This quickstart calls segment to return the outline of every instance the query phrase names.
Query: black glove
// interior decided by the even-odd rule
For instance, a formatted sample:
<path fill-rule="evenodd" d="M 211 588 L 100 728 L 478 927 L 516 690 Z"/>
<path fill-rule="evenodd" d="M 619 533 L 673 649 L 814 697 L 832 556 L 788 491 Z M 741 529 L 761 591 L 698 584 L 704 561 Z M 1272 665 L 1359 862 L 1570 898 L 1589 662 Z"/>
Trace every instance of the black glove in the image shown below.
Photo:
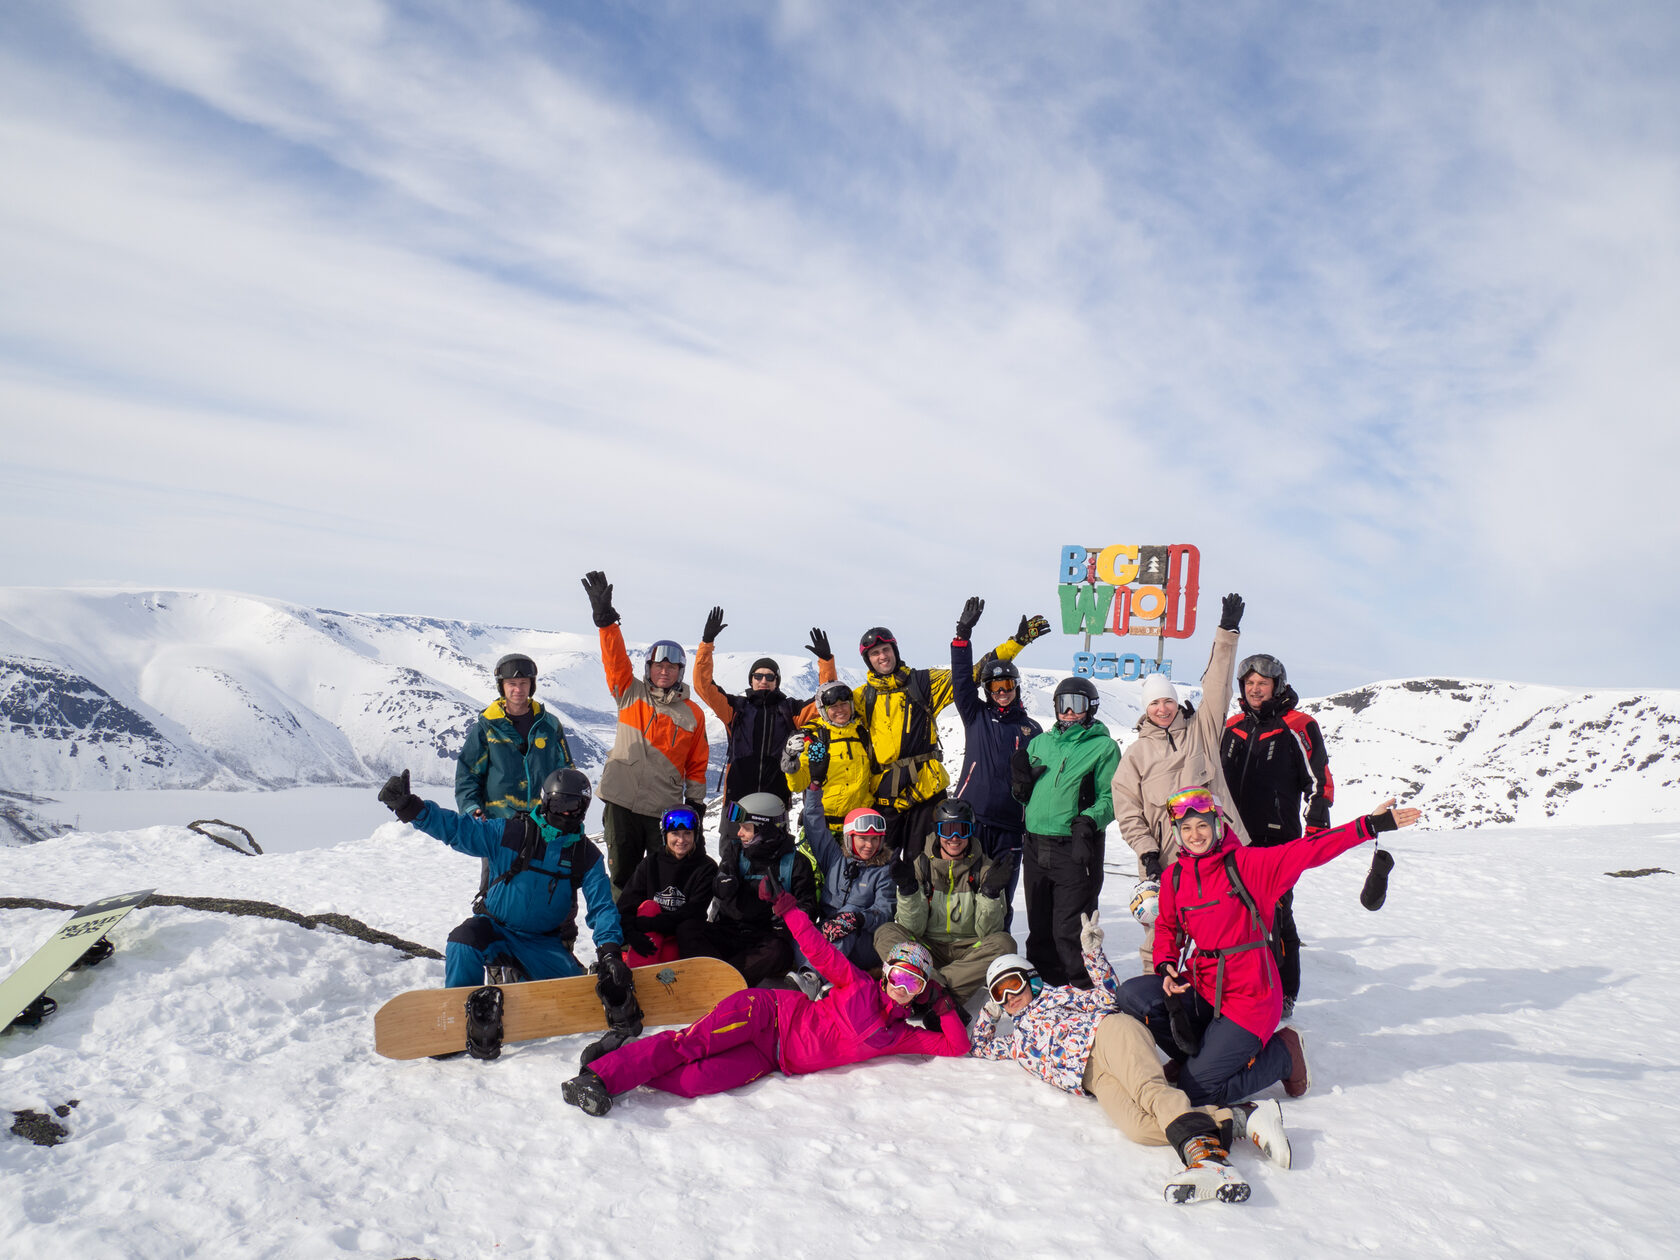
<path fill-rule="evenodd" d="M 1051 632 L 1051 625 L 1043 615 L 1022 615 L 1017 631 L 1013 637 L 1015 641 L 1024 647 L 1033 641 Z"/>
<path fill-rule="evenodd" d="M 974 627 L 981 617 L 985 602 L 978 597 L 968 597 L 957 621 L 955 637 L 959 640 L 967 642 L 970 638 Z"/>
<path fill-rule="evenodd" d="M 625 922 L 623 929 L 626 945 L 637 953 L 644 955 L 652 955 L 656 950 L 655 944 L 646 932 Z M 646 919 L 644 918 L 638 921 L 645 923 Z"/>
<path fill-rule="evenodd" d="M 1361 904 L 1369 911 L 1379 910 L 1385 902 L 1390 871 L 1395 863 L 1391 852 L 1379 848 L 1373 855 L 1372 864 L 1360 896 Z"/>
<path fill-rule="evenodd" d="M 930 999 L 926 990 L 910 1004 L 906 1022 L 919 1026 L 929 1032 L 939 1032 L 941 1028 L 941 1020 L 936 999 Z"/>
<path fill-rule="evenodd" d="M 733 907 L 740 889 L 739 860 L 739 846 L 733 842 L 723 844 L 720 854 L 718 870 L 714 882 L 714 894 L 725 906 Z"/>
<path fill-rule="evenodd" d="M 819 628 L 813 627 L 810 632 L 810 644 L 805 648 L 821 661 L 832 660 L 832 654 L 828 638 L 825 632 Z"/>
<path fill-rule="evenodd" d="M 721 606 L 713 606 L 708 615 L 703 630 L 701 641 L 705 643 L 713 643 L 722 629 L 726 628 L 726 624 L 723 619 L 724 614 Z"/>
<path fill-rule="evenodd" d="M 622 1003 L 633 991 L 634 984 L 630 969 L 622 958 L 619 945 L 605 945 L 597 949 L 597 989 L 603 998 L 616 1005 Z"/>
<path fill-rule="evenodd" d="M 825 781 L 829 768 L 829 745 L 825 740 L 814 738 L 807 741 L 806 756 L 811 785 L 820 785 Z"/>
<path fill-rule="evenodd" d="M 1025 749 L 1017 749 L 1012 755 L 1010 765 L 1012 794 L 1016 800 L 1024 804 L 1030 801 L 1033 789 L 1038 779 L 1048 770 L 1048 766 L 1036 766 L 1032 764 Z"/>
<path fill-rule="evenodd" d="M 657 914 L 637 916 L 634 921 L 636 926 L 646 932 L 668 934 L 674 931 L 678 921 L 678 917 L 670 912 L 662 912 Z"/>
<path fill-rule="evenodd" d="M 581 582 L 591 603 L 593 621 L 598 628 L 605 628 L 617 623 L 620 618 L 612 606 L 611 599 L 613 587 L 608 582 L 603 571 L 590 571 Z"/>
<path fill-rule="evenodd" d="M 1014 869 L 1014 859 L 1006 855 L 996 859 L 978 887 L 981 895 L 994 898 L 1004 895 Z"/>
<path fill-rule="evenodd" d="M 1102 832 L 1088 815 L 1080 814 L 1073 819 L 1070 830 L 1071 840 L 1071 856 L 1078 867 L 1089 870 L 1093 862 L 1098 859 L 1102 837 Z"/>
<path fill-rule="evenodd" d="M 1238 631 L 1245 607 L 1244 601 L 1239 594 L 1231 593 L 1223 596 L 1221 616 L 1219 624 L 1221 630 Z"/>
<path fill-rule="evenodd" d="M 1170 1030 L 1174 1041 L 1186 1057 L 1195 1057 L 1200 1051 L 1200 1039 L 1188 1014 L 1183 1007 L 1183 995 L 1175 993 L 1166 993 L 1163 998 L 1169 1017 Z"/>
<path fill-rule="evenodd" d="M 1139 864 L 1144 878 L 1159 880 L 1162 870 L 1161 856 L 1159 851 L 1153 850 L 1140 855 Z"/>
<path fill-rule="evenodd" d="M 400 776 L 391 776 L 377 794 L 379 801 L 392 811 L 401 822 L 410 823 L 422 812 L 424 802 L 410 790 L 410 772 L 405 769 Z"/>
<path fill-rule="evenodd" d="M 905 896 L 915 895 L 919 890 L 913 857 L 906 852 L 894 861 L 891 868 L 893 880 L 898 893 Z"/>

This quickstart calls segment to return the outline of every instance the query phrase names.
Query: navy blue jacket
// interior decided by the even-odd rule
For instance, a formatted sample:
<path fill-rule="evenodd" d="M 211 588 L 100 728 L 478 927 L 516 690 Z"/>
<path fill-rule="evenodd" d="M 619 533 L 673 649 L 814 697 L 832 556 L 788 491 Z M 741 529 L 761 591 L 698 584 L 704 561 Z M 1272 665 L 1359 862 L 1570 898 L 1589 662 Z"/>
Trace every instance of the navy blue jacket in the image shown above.
<path fill-rule="evenodd" d="M 508 819 L 480 819 L 456 813 L 428 800 L 411 825 L 456 850 L 487 861 L 490 885 L 485 895 L 485 913 L 516 932 L 540 935 L 555 932 L 573 911 L 576 889 L 584 892 L 587 921 L 597 951 L 605 945 L 622 946 L 624 936 L 601 852 L 583 834 L 561 834 L 525 813 Z M 518 874 L 503 878 L 520 860 L 522 850 L 528 855 Z"/>
<path fill-rule="evenodd" d="M 973 679 L 972 643 L 954 639 L 951 646 L 951 677 L 954 703 L 964 723 L 966 742 L 962 769 L 950 793 L 971 805 L 979 822 L 998 830 L 1017 833 L 1023 830 L 1023 806 L 1011 794 L 1010 761 L 1017 749 L 1024 750 L 1031 739 L 1042 732 L 1042 727 L 1027 715 L 1018 692 L 1015 701 L 1006 709 L 1000 710 Z"/>

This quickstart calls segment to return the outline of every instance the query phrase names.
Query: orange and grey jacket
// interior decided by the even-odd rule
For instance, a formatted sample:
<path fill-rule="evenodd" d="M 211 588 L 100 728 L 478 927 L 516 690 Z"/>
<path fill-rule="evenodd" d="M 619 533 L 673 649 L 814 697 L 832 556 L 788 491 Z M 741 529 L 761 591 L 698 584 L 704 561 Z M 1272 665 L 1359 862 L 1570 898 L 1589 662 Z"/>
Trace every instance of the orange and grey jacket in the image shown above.
<path fill-rule="evenodd" d="M 659 700 L 645 681 L 634 674 L 618 624 L 598 630 L 606 679 L 619 711 L 616 739 L 605 763 L 597 794 L 601 799 L 641 815 L 654 817 L 685 800 L 697 807 L 704 802 L 709 749 L 704 716 L 684 683 L 672 688 L 669 700 Z"/>

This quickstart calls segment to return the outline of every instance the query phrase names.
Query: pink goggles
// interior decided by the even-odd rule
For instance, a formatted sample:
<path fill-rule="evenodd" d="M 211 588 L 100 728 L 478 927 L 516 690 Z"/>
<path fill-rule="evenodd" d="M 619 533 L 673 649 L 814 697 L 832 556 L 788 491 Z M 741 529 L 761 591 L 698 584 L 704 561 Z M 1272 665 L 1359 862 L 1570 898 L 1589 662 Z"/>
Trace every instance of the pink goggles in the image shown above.
<path fill-rule="evenodd" d="M 927 978 L 918 968 L 900 963 L 891 965 L 887 970 L 886 977 L 888 984 L 896 987 L 912 995 L 919 993 L 927 985 Z"/>
<path fill-rule="evenodd" d="M 1181 820 L 1190 813 L 1216 815 L 1219 811 L 1219 806 L 1216 798 L 1209 789 L 1201 787 L 1185 788 L 1169 797 L 1166 804 L 1170 816 L 1176 821 Z"/>

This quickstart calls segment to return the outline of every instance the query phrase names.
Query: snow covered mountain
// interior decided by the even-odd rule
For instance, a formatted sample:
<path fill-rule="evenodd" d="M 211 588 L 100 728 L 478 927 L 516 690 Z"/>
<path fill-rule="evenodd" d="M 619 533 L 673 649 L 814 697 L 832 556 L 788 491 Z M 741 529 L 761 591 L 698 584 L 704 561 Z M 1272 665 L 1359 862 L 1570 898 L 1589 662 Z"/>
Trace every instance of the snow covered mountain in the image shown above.
<path fill-rule="evenodd" d="M 16 588 L 0 590 L 0 792 L 23 794 L 98 788 L 272 788 L 314 784 L 367 784 L 407 766 L 421 783 L 449 784 L 457 751 L 476 713 L 495 695 L 490 670 L 502 653 L 523 650 L 539 664 L 538 698 L 560 712 L 582 766 L 597 770 L 613 737 L 614 715 L 593 633 L 530 630 L 417 617 L 355 614 L 224 592 Z M 1680 692 L 1578 692 L 1503 682 L 1427 679 L 1386 682 L 1304 703 L 1323 725 L 1339 790 L 1338 820 L 1392 793 L 1406 795 L 1436 824 L 1627 822 L 1680 818 Z M 1126 743 L 1141 711 L 1138 683 L 1101 681 L 1102 719 Z M 1031 669 L 1032 650 L 1022 660 L 1028 709 L 1045 722 L 1059 671 Z M 776 655 L 790 693 L 811 694 L 817 681 L 813 659 L 798 650 Z M 759 650 L 743 642 L 739 651 L 718 653 L 717 674 L 725 689 L 738 690 Z M 953 709 L 940 720 L 948 761 L 960 765 L 963 733 Z M 943 664 L 944 644 L 906 648 L 912 664 Z M 722 754 L 723 732 L 713 721 L 713 754 Z M 842 676 L 858 682 L 862 674 L 843 659 Z M 1199 691 L 1180 682 L 1185 698 L 1199 701 Z"/>

